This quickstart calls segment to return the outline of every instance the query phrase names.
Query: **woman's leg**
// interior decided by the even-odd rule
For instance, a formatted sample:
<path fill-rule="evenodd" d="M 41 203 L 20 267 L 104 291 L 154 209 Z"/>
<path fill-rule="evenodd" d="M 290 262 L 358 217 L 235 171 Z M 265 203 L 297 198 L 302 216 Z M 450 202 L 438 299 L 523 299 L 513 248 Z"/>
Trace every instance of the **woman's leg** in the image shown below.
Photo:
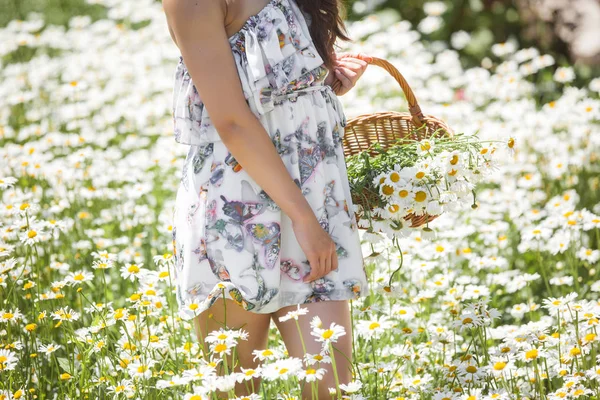
<path fill-rule="evenodd" d="M 348 301 L 325 301 L 300 305 L 309 310 L 308 314 L 300 316 L 298 320 L 307 353 L 316 354 L 321 351 L 322 343 L 316 341 L 311 332 L 310 322 L 314 316 L 319 316 L 325 329 L 333 322 L 344 327 L 347 334 L 338 339 L 333 345 L 335 348 L 334 355 L 340 384 L 348 384 L 352 379 L 351 366 L 352 354 L 351 325 L 350 310 Z M 281 334 L 288 351 L 289 355 L 303 359 L 304 352 L 297 327 L 294 320 L 280 322 L 279 317 L 284 316 L 289 310 L 294 310 L 298 307 L 294 305 L 283 308 L 271 314 Z M 318 399 L 331 399 L 328 388 L 336 388 L 332 364 L 321 364 L 327 371 L 318 386 Z M 311 399 L 311 385 L 305 384 L 302 398 Z"/>
<path fill-rule="evenodd" d="M 239 366 L 247 369 L 256 367 L 258 362 L 253 361 L 252 351 L 256 349 L 265 349 L 267 345 L 268 334 L 270 322 L 271 314 L 258 314 L 247 311 L 231 300 L 226 299 L 226 307 L 225 309 L 223 299 L 219 298 L 210 308 L 199 315 L 194 320 L 194 326 L 200 345 L 204 345 L 206 355 L 209 348 L 208 343 L 205 342 L 203 338 L 212 331 L 220 329 L 226 323 L 227 328 L 232 329 L 242 329 L 248 333 L 248 340 L 239 340 L 236 349 L 236 358 L 238 361 L 238 366 L 234 371 L 240 371 Z M 252 390 L 251 380 L 236 385 L 235 391 L 238 396 L 251 394 Z M 254 382 L 255 391 L 258 393 L 259 389 L 260 379 L 255 377 Z M 228 360 L 228 366 L 232 366 L 232 359 L 229 355 Z M 247 382 L 250 391 L 245 390 Z"/>

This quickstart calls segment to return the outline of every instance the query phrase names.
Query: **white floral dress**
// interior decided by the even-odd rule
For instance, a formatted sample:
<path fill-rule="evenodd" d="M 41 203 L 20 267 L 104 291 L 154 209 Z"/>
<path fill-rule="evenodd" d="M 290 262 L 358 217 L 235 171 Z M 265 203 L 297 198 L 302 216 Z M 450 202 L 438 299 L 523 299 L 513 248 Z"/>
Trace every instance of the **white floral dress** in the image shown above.
<path fill-rule="evenodd" d="M 322 278 L 307 284 L 301 280 L 310 272 L 310 266 L 295 236 L 289 218 L 241 167 L 222 142 L 191 80 L 181 56 L 176 68 L 173 101 L 174 134 L 176 142 L 190 146 L 183 167 L 173 213 L 172 243 L 175 260 L 176 297 L 182 319 L 190 319 L 207 309 L 221 296 L 232 299 L 247 310 L 258 313 L 270 313 L 288 305 L 355 298 L 367 294 L 367 280 L 351 198 L 341 141 L 346 120 L 340 101 L 330 87 L 322 84 L 328 72 L 309 35 L 309 15 L 302 12 L 294 0 L 271 0 L 260 12 L 250 17 L 241 29 L 229 39 L 247 103 L 263 125 L 296 184 L 300 187 L 322 226 L 336 243 L 339 267 Z"/>

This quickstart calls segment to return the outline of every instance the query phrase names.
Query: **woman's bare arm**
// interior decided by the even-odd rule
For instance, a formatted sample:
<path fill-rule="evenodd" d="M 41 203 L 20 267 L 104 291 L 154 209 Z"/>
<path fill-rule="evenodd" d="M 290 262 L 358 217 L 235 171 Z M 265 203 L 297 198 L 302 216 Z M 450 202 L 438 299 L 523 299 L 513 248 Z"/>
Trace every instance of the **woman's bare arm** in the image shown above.
<path fill-rule="evenodd" d="M 327 232 L 322 229 L 315 215 L 300 189 L 292 179 L 265 129 L 246 102 L 225 28 L 225 5 L 223 0 L 163 0 L 163 5 L 166 15 L 191 78 L 224 144 L 239 163 L 254 180 L 273 200 L 292 221 L 297 239 L 309 261 L 311 266 L 311 273 L 307 280 L 311 280 L 327 274 L 331 269 L 337 268 L 337 257 L 334 244 Z"/>

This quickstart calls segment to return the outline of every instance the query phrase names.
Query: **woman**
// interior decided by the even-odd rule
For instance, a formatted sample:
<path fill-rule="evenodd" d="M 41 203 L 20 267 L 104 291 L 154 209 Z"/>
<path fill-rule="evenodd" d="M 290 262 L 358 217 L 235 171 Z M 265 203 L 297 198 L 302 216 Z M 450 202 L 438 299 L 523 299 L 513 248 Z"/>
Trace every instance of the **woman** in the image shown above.
<path fill-rule="evenodd" d="M 333 50 L 334 39 L 350 40 L 342 33 L 343 25 L 337 0 L 162 0 L 171 36 L 181 53 L 175 76 L 173 112 L 176 142 L 191 145 L 183 168 L 174 211 L 173 242 L 176 265 L 177 298 L 182 319 L 193 319 L 199 341 L 204 344 L 206 334 L 221 327 L 244 328 L 249 339 L 238 344 L 237 353 L 242 368 L 256 367 L 251 350 L 266 348 L 271 317 L 278 327 L 290 356 L 303 358 L 304 352 L 296 325 L 278 320 L 300 304 L 310 312 L 298 319 L 307 353 L 318 354 L 322 347 L 310 334 L 312 316 L 318 315 L 325 327 L 334 322 L 345 327 L 346 333 L 335 345 L 345 355 L 335 354 L 340 384 L 351 381 L 351 334 L 349 300 L 366 294 L 368 288 L 341 144 L 346 121 L 341 104 L 330 86 L 339 79 L 337 96 L 346 93 L 366 69 L 368 58 L 361 54 L 336 55 Z M 329 398 L 328 389 L 335 386 L 331 365 L 319 385 L 319 398 Z M 307 384 L 304 396 L 312 397 Z M 235 393 L 244 394 L 243 385 Z"/>

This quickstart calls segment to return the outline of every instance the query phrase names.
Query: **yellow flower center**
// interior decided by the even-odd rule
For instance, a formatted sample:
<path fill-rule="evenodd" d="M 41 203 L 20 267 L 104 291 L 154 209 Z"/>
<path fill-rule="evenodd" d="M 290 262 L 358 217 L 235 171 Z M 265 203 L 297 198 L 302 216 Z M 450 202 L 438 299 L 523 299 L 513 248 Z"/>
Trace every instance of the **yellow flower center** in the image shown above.
<path fill-rule="evenodd" d="M 328 339 L 332 336 L 334 332 L 332 331 L 334 330 L 329 329 L 325 331 L 324 331 L 322 335 L 323 338 Z"/>
<path fill-rule="evenodd" d="M 394 192 L 394 188 L 391 186 L 387 185 L 383 185 L 382 190 L 385 195 L 392 195 Z"/>
<path fill-rule="evenodd" d="M 227 350 L 227 345 L 223 344 L 217 344 L 215 347 L 214 351 L 218 353 L 220 353 L 226 350 Z"/>
<path fill-rule="evenodd" d="M 140 269 L 137 265 L 134 264 L 132 265 L 128 268 L 128 272 L 133 273 L 137 273 L 141 270 Z"/>
<path fill-rule="evenodd" d="M 575 347 L 570 350 L 570 354 L 573 356 L 576 356 L 581 354 L 581 350 L 579 348 Z"/>
<path fill-rule="evenodd" d="M 526 359 L 534 359 L 538 357 L 538 350 L 536 349 L 531 349 L 525 353 Z"/>

